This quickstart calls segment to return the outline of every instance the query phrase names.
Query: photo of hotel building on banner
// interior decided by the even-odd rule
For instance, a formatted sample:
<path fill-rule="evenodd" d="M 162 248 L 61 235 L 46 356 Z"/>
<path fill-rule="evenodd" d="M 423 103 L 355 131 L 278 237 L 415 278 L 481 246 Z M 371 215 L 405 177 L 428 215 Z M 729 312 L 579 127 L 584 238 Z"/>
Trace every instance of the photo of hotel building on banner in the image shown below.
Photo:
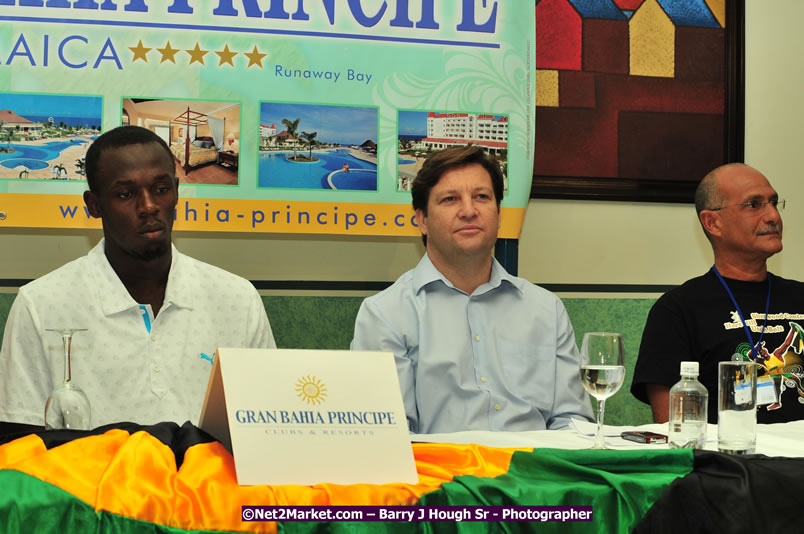
<path fill-rule="evenodd" d="M 453 146 L 473 145 L 482 147 L 487 154 L 497 160 L 505 178 L 505 188 L 507 192 L 507 161 L 508 117 L 503 115 L 455 112 L 417 111 L 399 111 L 398 157 L 398 176 L 397 189 L 401 191 L 409 191 L 413 179 L 430 153 Z"/>

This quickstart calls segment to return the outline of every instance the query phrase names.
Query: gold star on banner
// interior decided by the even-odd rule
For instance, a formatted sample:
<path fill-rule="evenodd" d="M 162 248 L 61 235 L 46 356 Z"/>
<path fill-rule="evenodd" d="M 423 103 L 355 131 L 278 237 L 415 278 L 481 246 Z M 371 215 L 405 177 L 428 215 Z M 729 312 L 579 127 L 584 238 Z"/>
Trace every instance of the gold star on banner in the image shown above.
<path fill-rule="evenodd" d="M 255 44 L 252 52 L 244 52 L 244 55 L 248 57 L 249 59 L 248 67 L 251 67 L 252 65 L 256 65 L 262 68 L 262 59 L 268 54 L 260 53 L 258 49 Z"/>
<path fill-rule="evenodd" d="M 140 39 L 136 47 L 128 47 L 133 52 L 134 56 L 133 57 L 132 62 L 136 61 L 137 59 L 141 59 L 147 63 L 147 59 L 146 54 L 152 49 L 150 48 L 144 47 L 142 42 Z"/>
<path fill-rule="evenodd" d="M 209 51 L 200 49 L 200 47 L 197 42 L 193 50 L 185 50 L 191 57 L 190 65 L 194 63 L 194 62 L 198 62 L 204 65 L 204 56 Z"/>
<path fill-rule="evenodd" d="M 230 51 L 226 43 L 224 50 L 220 51 L 214 51 L 220 58 L 219 62 L 219 66 L 224 65 L 222 64 L 227 63 L 234 67 L 232 58 L 239 53 Z"/>
<path fill-rule="evenodd" d="M 169 60 L 175 64 L 176 63 L 174 58 L 175 54 L 180 50 L 172 48 L 168 40 L 166 46 L 163 48 L 156 48 L 162 56 L 160 63 L 162 63 Z"/>

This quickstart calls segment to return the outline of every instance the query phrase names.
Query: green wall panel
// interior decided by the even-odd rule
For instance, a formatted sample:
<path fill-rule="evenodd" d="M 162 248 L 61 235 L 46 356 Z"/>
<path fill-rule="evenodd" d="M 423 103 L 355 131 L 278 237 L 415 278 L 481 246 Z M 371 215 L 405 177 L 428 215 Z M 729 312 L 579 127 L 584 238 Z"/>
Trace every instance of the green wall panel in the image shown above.
<path fill-rule="evenodd" d="M 630 388 L 643 329 L 649 311 L 656 299 L 562 299 L 575 329 L 577 346 L 580 350 L 584 333 L 599 331 L 622 333 L 625 345 L 626 381 L 620 391 L 606 401 L 604 423 L 618 425 L 638 425 L 652 423 L 652 415 L 649 407 L 631 395 Z M 596 401 L 592 403 L 596 411 Z"/>
<path fill-rule="evenodd" d="M 2 338 L 2 336 L 5 330 L 5 324 L 6 324 L 11 305 L 13 301 L 17 294 L 4 294 L 0 294 L 0 341 Z"/>
<path fill-rule="evenodd" d="M 584 332 L 595 331 L 619 332 L 625 337 L 627 381 L 621 390 L 607 401 L 605 422 L 614 425 L 638 425 L 653 422 L 649 407 L 635 399 L 629 392 L 642 331 L 648 312 L 656 299 L 599 299 L 578 298 L 563 300 L 575 329 L 577 343 L 580 348 Z M 348 350 L 351 341 L 355 317 L 363 299 L 358 297 L 284 296 L 262 296 L 277 344 L 281 348 L 332 349 Z M 3 332 L 14 294 L 0 294 L 0 326 Z"/>
<path fill-rule="evenodd" d="M 283 348 L 328 349 L 339 349 L 348 350 L 352 339 L 355 319 L 363 297 L 270 296 L 263 299 L 277 346 Z"/>

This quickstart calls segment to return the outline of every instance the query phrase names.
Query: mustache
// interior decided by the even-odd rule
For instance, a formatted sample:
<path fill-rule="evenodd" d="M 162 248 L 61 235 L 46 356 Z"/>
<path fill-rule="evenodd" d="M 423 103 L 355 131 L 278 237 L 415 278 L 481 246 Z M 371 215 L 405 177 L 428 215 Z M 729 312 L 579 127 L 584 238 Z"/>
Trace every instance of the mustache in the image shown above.
<path fill-rule="evenodd" d="M 775 233 L 781 234 L 781 229 L 779 225 L 775 223 L 770 223 L 760 229 L 759 234 L 760 235 Z"/>

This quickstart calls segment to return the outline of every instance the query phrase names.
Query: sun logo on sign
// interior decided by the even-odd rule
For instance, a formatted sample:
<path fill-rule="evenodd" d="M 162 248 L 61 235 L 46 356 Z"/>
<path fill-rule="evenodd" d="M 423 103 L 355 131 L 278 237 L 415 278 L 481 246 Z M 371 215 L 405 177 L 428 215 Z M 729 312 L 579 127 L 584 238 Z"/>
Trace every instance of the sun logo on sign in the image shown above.
<path fill-rule="evenodd" d="M 320 380 L 313 376 L 307 376 L 299 379 L 296 384 L 296 388 L 297 396 L 309 404 L 320 404 L 327 398 L 327 388 Z"/>

